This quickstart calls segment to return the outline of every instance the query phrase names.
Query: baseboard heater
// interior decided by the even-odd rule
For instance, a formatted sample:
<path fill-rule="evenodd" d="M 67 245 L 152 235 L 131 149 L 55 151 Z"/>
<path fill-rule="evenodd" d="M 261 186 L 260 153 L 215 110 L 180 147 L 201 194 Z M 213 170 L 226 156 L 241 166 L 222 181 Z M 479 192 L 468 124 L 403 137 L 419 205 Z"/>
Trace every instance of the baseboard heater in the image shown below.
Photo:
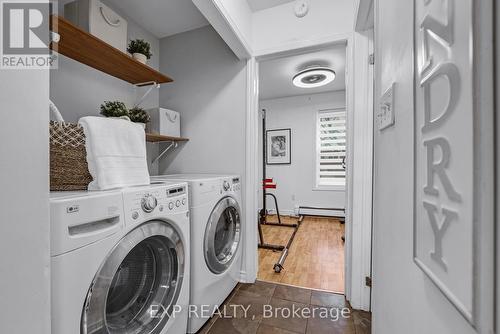
<path fill-rule="evenodd" d="M 300 215 L 313 216 L 324 216 L 340 218 L 345 218 L 345 208 L 326 208 L 318 207 L 304 206 L 300 206 L 296 209 L 296 213 L 299 217 Z"/>

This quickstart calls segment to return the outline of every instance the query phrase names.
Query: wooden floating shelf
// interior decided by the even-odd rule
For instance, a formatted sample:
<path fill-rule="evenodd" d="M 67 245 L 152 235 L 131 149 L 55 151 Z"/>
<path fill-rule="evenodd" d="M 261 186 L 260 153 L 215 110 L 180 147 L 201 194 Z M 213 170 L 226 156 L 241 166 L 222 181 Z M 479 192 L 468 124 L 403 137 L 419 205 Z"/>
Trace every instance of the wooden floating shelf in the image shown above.
<path fill-rule="evenodd" d="M 186 142 L 190 140 L 188 138 L 176 137 L 160 135 L 158 134 L 146 133 L 146 141 L 149 142 Z"/>
<path fill-rule="evenodd" d="M 57 43 L 51 43 L 51 49 L 72 59 L 115 77 L 135 85 L 151 84 L 154 82 L 158 84 L 174 81 L 167 76 L 146 65 L 141 63 L 130 56 L 74 25 L 67 20 L 56 15 L 52 15 L 50 22 L 50 29 L 60 35 L 60 41 Z"/>

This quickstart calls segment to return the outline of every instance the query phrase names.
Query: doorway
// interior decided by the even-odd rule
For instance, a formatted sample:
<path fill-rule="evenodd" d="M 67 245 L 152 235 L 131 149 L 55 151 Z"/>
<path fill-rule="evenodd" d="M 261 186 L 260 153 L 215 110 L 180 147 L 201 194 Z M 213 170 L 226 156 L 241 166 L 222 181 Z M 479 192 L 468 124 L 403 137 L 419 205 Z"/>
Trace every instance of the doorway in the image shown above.
<path fill-rule="evenodd" d="M 258 101 L 259 117 L 258 155 L 259 177 L 266 184 L 259 185 L 258 207 L 261 211 L 260 225 L 261 229 L 260 243 L 278 247 L 262 247 L 258 249 L 258 280 L 345 294 L 345 233 L 345 215 L 348 198 L 348 174 L 346 170 L 349 132 L 349 120 L 346 76 L 347 44 L 343 42 L 320 49 L 296 52 L 259 61 L 259 97 Z"/>

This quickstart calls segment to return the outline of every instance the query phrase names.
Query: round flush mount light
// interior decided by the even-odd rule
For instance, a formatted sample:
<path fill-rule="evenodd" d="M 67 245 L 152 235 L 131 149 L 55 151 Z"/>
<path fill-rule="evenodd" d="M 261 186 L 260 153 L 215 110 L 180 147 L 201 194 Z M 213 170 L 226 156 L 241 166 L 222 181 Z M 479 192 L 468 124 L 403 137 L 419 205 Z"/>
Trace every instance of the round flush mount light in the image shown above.
<path fill-rule="evenodd" d="M 313 88 L 320 87 L 326 85 L 334 80 L 336 76 L 335 71 L 329 68 L 323 67 L 314 67 L 303 70 L 296 74 L 293 78 L 293 83 L 296 87 L 303 88 Z"/>

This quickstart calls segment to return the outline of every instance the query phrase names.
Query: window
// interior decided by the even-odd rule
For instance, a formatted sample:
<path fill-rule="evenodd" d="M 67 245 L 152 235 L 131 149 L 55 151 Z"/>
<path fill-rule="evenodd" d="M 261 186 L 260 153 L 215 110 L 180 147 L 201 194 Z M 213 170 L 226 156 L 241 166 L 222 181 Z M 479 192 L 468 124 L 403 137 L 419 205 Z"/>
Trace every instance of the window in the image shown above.
<path fill-rule="evenodd" d="M 316 135 L 317 140 L 316 149 L 316 182 L 315 187 L 318 189 L 345 189 L 345 177 L 346 173 L 343 165 L 346 154 L 346 110 L 323 110 L 318 112 L 317 116 Z"/>

